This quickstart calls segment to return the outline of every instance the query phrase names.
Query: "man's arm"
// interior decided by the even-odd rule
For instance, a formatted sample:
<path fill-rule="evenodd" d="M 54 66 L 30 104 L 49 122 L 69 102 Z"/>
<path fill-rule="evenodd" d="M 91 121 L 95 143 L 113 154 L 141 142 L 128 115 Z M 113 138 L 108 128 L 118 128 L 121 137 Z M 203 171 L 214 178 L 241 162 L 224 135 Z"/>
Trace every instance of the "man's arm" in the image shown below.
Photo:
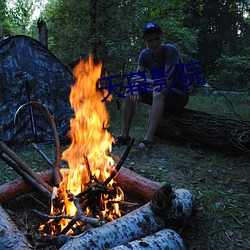
<path fill-rule="evenodd" d="M 172 65 L 165 65 L 165 73 L 168 72 L 166 79 L 167 78 L 169 78 L 174 72 L 176 68 L 176 65 L 173 65 L 173 67 L 171 69 L 170 68 Z M 172 85 L 173 79 L 172 77 L 170 80 L 167 80 L 167 86 L 170 87 Z M 169 72 L 168 73 L 169 68 L 170 70 Z"/>
<path fill-rule="evenodd" d="M 174 72 L 176 68 L 176 67 L 174 64 L 173 66 L 171 65 L 166 64 L 164 68 L 166 74 L 167 71 L 168 73 L 166 77 L 166 79 L 170 77 Z M 154 83 L 155 79 L 153 79 L 147 78 L 146 81 L 147 82 L 149 83 L 151 87 L 154 87 Z M 137 73 L 140 69 L 140 71 L 144 71 L 146 69 L 143 67 L 138 65 L 137 69 Z M 173 78 L 172 78 L 168 80 L 167 81 L 167 86 L 171 86 L 172 82 L 173 82 Z M 142 83 L 144 81 L 145 83 L 145 79 L 141 78 Z M 139 81 L 137 76 L 137 79 L 135 80 Z M 170 67 L 172 66 L 172 68 Z M 169 73 L 168 71 L 169 69 Z"/>
<path fill-rule="evenodd" d="M 168 78 L 172 75 L 175 70 L 176 66 L 174 64 L 173 66 L 170 70 L 170 67 L 173 65 L 165 65 L 165 73 L 168 72 L 166 78 Z M 133 96 L 129 94 L 131 99 L 136 102 L 139 101 L 140 97 L 140 93 L 138 92 L 134 92 Z M 154 88 L 154 82 L 155 80 L 148 78 L 147 77 L 146 82 L 148 82 L 152 88 L 153 86 Z M 139 65 L 138 64 L 137 71 L 137 72 L 141 72 L 146 70 L 146 68 Z M 172 82 L 173 82 L 173 78 L 169 79 L 171 80 L 167 80 L 167 86 L 171 86 Z M 134 79 L 139 83 L 140 81 L 139 77 L 135 77 Z M 141 82 L 145 82 L 145 81 L 145 79 L 141 78 Z M 169 73 L 168 71 L 169 69 Z"/>

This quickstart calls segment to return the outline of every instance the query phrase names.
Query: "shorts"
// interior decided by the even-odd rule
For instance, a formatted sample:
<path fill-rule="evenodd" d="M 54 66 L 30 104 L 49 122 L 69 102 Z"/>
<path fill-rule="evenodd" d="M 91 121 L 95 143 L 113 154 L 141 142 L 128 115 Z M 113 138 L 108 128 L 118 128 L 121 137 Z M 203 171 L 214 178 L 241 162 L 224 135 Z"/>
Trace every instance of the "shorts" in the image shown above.
<path fill-rule="evenodd" d="M 171 88 L 166 92 L 165 101 L 165 112 L 170 112 L 178 110 L 184 108 L 187 103 L 188 103 L 189 99 L 189 95 L 188 91 L 176 89 L 177 88 Z M 152 105 L 153 97 L 153 89 L 148 89 L 146 93 L 141 93 L 141 96 L 140 101 L 147 104 Z"/>

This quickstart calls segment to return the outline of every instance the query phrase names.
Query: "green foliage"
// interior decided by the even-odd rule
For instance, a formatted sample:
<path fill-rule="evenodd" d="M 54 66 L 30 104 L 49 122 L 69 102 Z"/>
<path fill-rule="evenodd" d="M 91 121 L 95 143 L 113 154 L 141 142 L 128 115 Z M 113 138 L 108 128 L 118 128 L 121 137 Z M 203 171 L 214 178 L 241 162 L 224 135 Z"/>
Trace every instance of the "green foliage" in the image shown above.
<path fill-rule="evenodd" d="M 228 77 L 233 74 L 231 64 L 221 62 L 225 61 L 225 57 L 236 59 L 235 56 L 244 56 L 249 46 L 249 24 L 248 20 L 249 16 L 249 1 L 245 0 L 241 1 L 229 0 L 210 0 L 204 1 L 200 0 L 196 0 L 191 2 L 187 12 L 193 13 L 186 18 L 186 25 L 189 27 L 194 27 L 199 30 L 198 39 L 198 52 L 196 56 L 201 62 L 206 76 L 218 80 L 222 80 L 221 82 L 224 86 L 228 86 Z M 242 82 L 238 80 L 242 87 L 245 87 L 246 82 L 243 78 Z M 218 68 L 218 64 L 227 67 L 223 69 Z M 242 75 L 242 71 L 240 72 L 236 72 L 236 75 Z M 233 78 L 234 82 L 239 77 L 237 76 Z M 198 9 L 202 10 L 201 13 Z"/>
<path fill-rule="evenodd" d="M 8 36 L 10 33 L 10 31 L 9 18 L 7 14 L 7 10 L 6 1 L 5 0 L 1 0 L 0 3 L 0 36 Z"/>
<path fill-rule="evenodd" d="M 186 58 L 196 52 L 196 32 L 191 29 L 183 27 L 182 22 L 183 18 L 182 15 L 172 15 L 171 9 L 176 8 L 180 14 L 184 9 L 185 4 L 177 1 L 170 3 L 163 1 L 143 1 L 143 3 L 131 1 L 116 1 L 112 0 L 106 1 L 86 2 L 80 5 L 75 0 L 67 1 L 63 0 L 61 1 L 53 1 L 48 4 L 44 12 L 50 33 L 50 39 L 49 44 L 51 49 L 66 63 L 75 60 L 81 54 L 87 55 L 91 50 L 95 58 L 104 62 L 105 67 L 110 75 L 124 74 L 136 69 L 137 60 L 139 52 L 143 47 L 143 42 L 141 38 L 141 30 L 144 24 L 151 20 L 156 21 L 162 26 L 166 43 L 173 43 L 179 48 Z"/>
<path fill-rule="evenodd" d="M 14 7 L 8 9 L 8 17 L 9 21 L 8 22 L 13 35 L 20 34 L 29 34 L 29 29 L 31 22 L 31 17 L 34 11 L 34 5 L 33 1 L 27 0 L 16 0 L 15 3 Z"/>
<path fill-rule="evenodd" d="M 234 95 L 230 94 L 224 95 L 217 94 L 219 95 L 213 95 L 205 96 L 200 94 L 193 96 L 191 96 L 189 101 L 187 105 L 187 108 L 200 111 L 222 116 L 239 119 L 239 118 L 243 120 L 250 120 L 250 111 L 249 107 L 250 103 L 250 96 L 249 96 L 246 91 L 245 94 L 239 95 Z"/>
<path fill-rule="evenodd" d="M 40 17 L 46 22 L 49 32 L 49 49 L 66 65 L 78 59 L 80 55 L 86 58 L 92 52 L 95 61 L 103 61 L 103 72 L 107 72 L 110 76 L 127 74 L 136 70 L 138 56 L 140 51 L 144 46 L 141 36 L 141 29 L 148 21 L 154 21 L 160 24 L 163 30 L 163 42 L 175 44 L 180 51 L 185 63 L 189 63 L 190 59 L 200 62 L 206 79 L 219 86 L 231 88 L 245 88 L 249 82 L 249 59 L 250 47 L 249 43 L 250 35 L 250 5 L 248 0 L 173 0 L 169 1 L 157 0 L 134 1 L 130 0 L 122 0 L 118 1 L 112 0 L 86 1 L 68 0 L 50 0 Z M 0 31 L 2 35 L 27 34 L 37 39 L 38 35 L 36 20 L 32 20 L 31 17 L 35 9 L 40 3 L 42 7 L 43 0 L 16 0 L 15 7 L 7 11 L 5 1 L 0 1 Z M 126 79 L 116 79 L 120 82 Z"/>
<path fill-rule="evenodd" d="M 226 83 L 227 89 L 232 90 L 240 90 L 244 88 L 246 88 L 246 86 L 250 86 L 250 55 L 239 55 L 228 57 L 230 56 L 222 55 L 216 62 L 217 65 L 215 73 L 210 75 L 210 79 L 213 79 L 213 82 L 218 82 L 217 87 L 219 86 L 223 87 Z"/>

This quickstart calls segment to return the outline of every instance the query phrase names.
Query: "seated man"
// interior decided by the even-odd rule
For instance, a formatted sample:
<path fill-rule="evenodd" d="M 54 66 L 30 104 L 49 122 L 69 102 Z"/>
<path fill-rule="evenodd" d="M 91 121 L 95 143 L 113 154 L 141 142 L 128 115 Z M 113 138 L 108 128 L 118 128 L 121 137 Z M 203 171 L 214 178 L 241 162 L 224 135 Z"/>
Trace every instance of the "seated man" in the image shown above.
<path fill-rule="evenodd" d="M 129 134 L 131 123 L 134 113 L 136 102 L 140 101 L 152 105 L 150 120 L 147 132 L 143 139 L 138 146 L 140 148 L 144 148 L 153 147 L 155 142 L 154 139 L 154 135 L 161 118 L 164 112 L 171 112 L 184 107 L 187 103 L 189 99 L 188 82 L 179 77 L 182 74 L 178 74 L 177 65 L 183 63 L 183 61 L 176 47 L 169 44 L 162 44 L 162 31 L 159 25 L 153 22 L 150 22 L 143 27 L 142 36 L 145 44 L 147 48 L 141 51 L 138 62 L 137 72 L 142 72 L 147 69 L 151 72 L 152 79 L 146 79 L 138 76 L 133 78 L 134 84 L 133 86 L 142 84 L 146 82 L 153 88 L 147 89 L 147 92 L 141 90 L 140 92 L 129 91 L 128 90 L 123 104 L 122 127 L 121 135 L 116 140 L 116 145 L 120 146 L 123 145 L 127 145 L 131 138 Z M 157 73 L 157 79 L 154 77 Z M 158 71 L 162 71 L 160 75 Z"/>

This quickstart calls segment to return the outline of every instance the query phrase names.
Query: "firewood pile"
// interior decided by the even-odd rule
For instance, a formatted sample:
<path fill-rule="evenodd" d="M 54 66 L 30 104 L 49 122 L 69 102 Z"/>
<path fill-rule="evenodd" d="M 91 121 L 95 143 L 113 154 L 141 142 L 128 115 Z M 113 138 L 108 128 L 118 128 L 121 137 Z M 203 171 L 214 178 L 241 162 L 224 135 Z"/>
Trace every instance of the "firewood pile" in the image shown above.
<path fill-rule="evenodd" d="M 70 219 L 69 224 L 57 235 L 47 234 L 31 241 L 28 241 L 25 235 L 20 232 L 2 207 L 0 207 L 2 236 L 0 238 L 0 246 L 4 246 L 4 249 L 35 249 L 42 248 L 46 246 L 53 246 L 58 249 L 143 249 L 146 247 L 149 249 L 185 249 L 185 245 L 180 235 L 182 228 L 186 225 L 187 221 L 191 216 L 195 207 L 195 197 L 189 190 L 183 189 L 178 189 L 174 190 L 168 185 L 163 186 L 159 183 L 150 180 L 122 167 L 132 145 L 131 143 L 127 148 L 123 156 L 116 166 L 115 170 L 102 184 L 96 180 L 87 188 L 82 192 L 77 195 L 68 192 L 68 199 L 73 202 L 77 209 L 76 215 L 72 217 L 68 217 L 61 214 L 53 216 L 36 211 L 33 211 L 37 216 L 47 220 L 55 222 L 64 218 Z M 36 190 L 40 193 L 50 202 L 55 187 L 55 171 L 38 174 L 33 171 L 24 160 L 20 158 L 8 147 L 2 142 L 0 142 L 1 158 L 19 174 L 23 179 L 13 181 L 10 185 L 7 184 L 0 186 L 0 203 L 4 205 L 17 196 Z M 108 196 L 118 192 L 117 190 L 108 188 L 107 185 L 113 179 L 116 181 L 125 193 L 131 195 L 141 202 L 137 203 L 122 201 L 116 201 L 120 204 L 122 217 L 117 216 L 111 221 L 103 217 L 100 212 L 101 208 L 99 206 L 100 194 Z M 92 211 L 86 216 L 84 212 L 86 207 L 91 207 Z M 54 203 L 60 206 L 61 199 L 58 196 Z M 73 234 L 66 234 L 73 229 Z M 72 226 L 78 224 L 77 228 Z"/>

